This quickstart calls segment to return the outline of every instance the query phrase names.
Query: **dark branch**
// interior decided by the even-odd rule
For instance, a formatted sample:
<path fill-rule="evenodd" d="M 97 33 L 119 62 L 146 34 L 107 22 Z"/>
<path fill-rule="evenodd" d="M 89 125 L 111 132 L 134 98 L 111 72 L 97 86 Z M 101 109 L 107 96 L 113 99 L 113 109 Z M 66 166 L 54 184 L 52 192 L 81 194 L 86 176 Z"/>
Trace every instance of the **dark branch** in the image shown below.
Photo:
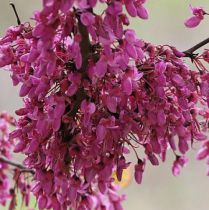
<path fill-rule="evenodd" d="M 209 43 L 209 38 L 206 38 L 206 39 L 197 44 L 189 49 L 185 51 L 182 52 L 186 55 L 183 57 L 190 57 L 191 59 L 195 57 L 197 54 L 194 53 L 194 52 L 205 45 Z"/>
<path fill-rule="evenodd" d="M 0 162 L 5 163 L 9 165 L 13 166 L 21 170 L 21 172 L 25 172 L 33 174 L 35 174 L 35 172 L 33 170 L 26 167 L 18 163 L 14 162 L 2 157 L 0 157 Z"/>
<path fill-rule="evenodd" d="M 81 73 L 83 78 L 85 78 L 87 76 L 87 72 L 86 70 L 88 65 L 88 61 L 90 52 L 90 47 L 91 45 L 89 37 L 89 33 L 86 27 L 86 26 L 83 25 L 80 19 L 80 17 L 78 17 L 78 28 L 80 34 L 81 34 L 80 51 L 81 49 L 82 63 L 81 68 L 79 70 Z"/>
<path fill-rule="evenodd" d="M 14 3 L 10 3 L 10 4 L 12 7 L 16 17 L 18 25 L 22 24 L 21 23 L 20 19 L 15 6 Z"/>
<path fill-rule="evenodd" d="M 87 74 L 87 70 L 89 57 L 91 45 L 89 37 L 89 34 L 87 29 L 86 26 L 83 25 L 80 19 L 80 15 L 78 14 L 77 13 L 78 25 L 78 30 L 81 36 L 80 49 L 82 60 L 82 64 L 80 69 L 79 70 L 82 76 L 82 79 L 84 79 L 88 78 Z M 81 102 L 86 98 L 87 98 L 84 88 L 80 88 L 77 93 L 76 96 L 76 101 L 72 110 L 70 111 L 69 116 L 70 116 L 74 117 L 80 107 Z M 92 13 L 92 8 L 91 11 Z"/>

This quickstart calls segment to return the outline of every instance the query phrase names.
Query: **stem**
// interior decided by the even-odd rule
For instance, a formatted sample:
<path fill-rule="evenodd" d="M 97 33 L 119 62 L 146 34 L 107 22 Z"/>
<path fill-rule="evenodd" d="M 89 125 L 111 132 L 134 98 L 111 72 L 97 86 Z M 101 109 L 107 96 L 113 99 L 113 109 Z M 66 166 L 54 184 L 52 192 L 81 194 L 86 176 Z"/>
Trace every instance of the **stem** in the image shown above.
<path fill-rule="evenodd" d="M 79 70 L 84 78 L 85 78 L 86 74 L 86 69 L 88 65 L 88 61 L 90 52 L 90 46 L 91 46 L 89 38 L 89 34 L 87 29 L 86 26 L 85 26 L 81 23 L 80 16 L 78 19 L 78 29 L 81 35 L 82 39 L 80 43 L 80 47 L 82 59 L 82 64 L 80 69 Z"/>
<path fill-rule="evenodd" d="M 84 88 L 80 88 L 76 94 L 76 101 L 74 105 L 72 110 L 69 112 L 69 116 L 75 117 L 73 116 L 75 116 L 77 112 L 80 107 L 81 102 L 86 98 L 86 94 L 85 93 Z"/>
<path fill-rule="evenodd" d="M 205 45 L 209 43 L 209 38 L 206 38 L 206 39 L 197 44 L 189 49 L 185 51 L 182 52 L 186 55 L 183 57 L 187 57 L 194 58 L 195 55 L 194 52 Z"/>
<path fill-rule="evenodd" d="M 33 170 L 26 167 L 18 163 L 14 162 L 2 157 L 0 157 L 0 162 L 5 163 L 7 164 L 15 167 L 21 169 L 21 172 L 25 172 L 33 174 L 35 174 L 35 172 Z"/>
<path fill-rule="evenodd" d="M 88 30 L 87 30 L 86 26 L 83 25 L 80 19 L 80 18 L 79 14 L 77 17 L 78 21 L 78 30 L 81 35 L 80 49 L 82 58 L 82 64 L 80 69 L 79 70 L 82 76 L 82 79 L 88 78 L 87 73 L 88 61 L 90 52 L 90 48 L 91 44 L 90 42 Z M 87 97 L 85 93 L 84 88 L 80 88 L 77 93 L 76 96 L 76 102 L 72 110 L 71 110 L 69 115 L 74 117 L 76 114 L 79 108 L 82 101 Z"/>
<path fill-rule="evenodd" d="M 21 22 L 18 14 L 15 6 L 14 3 L 10 3 L 10 4 L 12 7 L 16 17 L 18 25 L 21 25 Z"/>

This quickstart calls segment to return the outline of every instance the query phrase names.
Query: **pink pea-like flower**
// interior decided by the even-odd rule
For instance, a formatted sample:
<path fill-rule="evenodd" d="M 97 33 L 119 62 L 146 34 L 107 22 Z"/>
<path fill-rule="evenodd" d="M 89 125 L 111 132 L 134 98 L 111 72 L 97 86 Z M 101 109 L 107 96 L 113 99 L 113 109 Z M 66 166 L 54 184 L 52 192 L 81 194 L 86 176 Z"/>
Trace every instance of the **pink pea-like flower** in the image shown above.
<path fill-rule="evenodd" d="M 38 205 L 39 209 L 44 209 L 46 207 L 47 203 L 47 197 L 43 195 L 41 195 L 40 197 L 39 195 L 38 201 Z"/>
<path fill-rule="evenodd" d="M 173 164 L 172 171 L 172 172 L 174 176 L 178 176 L 180 173 L 181 168 L 185 167 L 186 166 L 188 162 L 188 158 L 187 158 L 184 156 L 177 156 L 176 159 Z"/>
<path fill-rule="evenodd" d="M 203 143 L 203 145 L 198 152 L 196 157 L 198 161 L 199 160 L 202 160 L 206 158 L 207 156 L 208 158 L 209 152 L 209 142 L 207 141 Z"/>
<path fill-rule="evenodd" d="M 84 125 L 87 126 L 89 124 L 91 115 L 96 111 L 96 107 L 94 103 L 86 101 L 87 100 L 83 100 L 81 104 L 81 112 L 84 113 Z"/>
<path fill-rule="evenodd" d="M 193 28 L 199 25 L 200 23 L 204 18 L 204 16 L 206 13 L 203 9 L 202 7 L 192 7 L 190 4 L 191 11 L 193 15 L 193 16 L 187 19 L 184 24 L 185 24 L 185 26 L 189 28 Z"/>
<path fill-rule="evenodd" d="M 145 20 L 148 19 L 149 16 L 147 11 L 146 8 L 144 8 L 142 5 L 138 6 L 137 11 L 138 18 L 139 16 L 140 18 Z"/>
<path fill-rule="evenodd" d="M 122 13 L 122 8 L 123 10 L 122 5 L 122 3 L 118 1 L 113 2 L 109 7 L 108 6 L 107 12 L 112 15 L 117 15 Z"/>
<path fill-rule="evenodd" d="M 0 67 L 3 67 L 12 63 L 14 59 L 14 55 L 10 46 L 3 46 L 5 47 L 1 47 L 0 50 Z"/>
<path fill-rule="evenodd" d="M 205 62 L 206 61 L 208 64 L 209 62 L 209 50 L 205 50 L 203 54 L 203 58 Z"/>
<path fill-rule="evenodd" d="M 137 164 L 135 166 L 135 174 L 134 172 L 135 179 L 138 184 L 141 184 L 142 180 L 142 176 L 144 171 L 145 163 L 144 161 L 143 163 L 143 161 L 139 159 Z"/>
<path fill-rule="evenodd" d="M 95 20 L 94 14 L 93 16 L 92 13 L 88 12 L 84 12 L 86 13 L 81 14 L 81 21 L 85 26 L 89 26 L 93 24 L 94 24 Z"/>
<path fill-rule="evenodd" d="M 133 2 L 134 1 L 130 1 L 126 0 L 125 3 L 126 9 L 128 12 L 130 16 L 135 17 L 137 16 L 137 10 Z"/>

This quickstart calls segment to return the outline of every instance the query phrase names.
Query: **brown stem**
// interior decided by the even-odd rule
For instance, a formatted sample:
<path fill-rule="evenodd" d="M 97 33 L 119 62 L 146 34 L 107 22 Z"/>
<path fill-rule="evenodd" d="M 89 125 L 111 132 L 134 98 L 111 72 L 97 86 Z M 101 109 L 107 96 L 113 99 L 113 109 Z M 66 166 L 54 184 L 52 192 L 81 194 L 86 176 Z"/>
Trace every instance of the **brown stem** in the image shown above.
<path fill-rule="evenodd" d="M 14 162 L 2 157 L 0 157 L 0 162 L 5 163 L 12 166 L 17 167 L 15 168 L 21 169 L 21 172 L 25 172 L 33 174 L 35 174 L 35 172 L 33 170 L 26 167 L 18 163 Z"/>
<path fill-rule="evenodd" d="M 85 93 L 84 88 L 80 88 L 77 92 L 76 96 L 74 97 L 76 97 L 76 101 L 74 105 L 72 110 L 69 112 L 69 116 L 75 117 L 73 116 L 75 116 L 77 112 L 80 107 L 81 102 L 86 98 L 86 94 Z"/>
<path fill-rule="evenodd" d="M 189 49 L 185 51 L 182 52 L 186 55 L 183 57 L 188 57 L 193 58 L 197 55 L 194 54 L 194 52 L 205 45 L 209 43 L 209 38 L 206 38 L 206 39 L 200 42 L 194 46 Z"/>
<path fill-rule="evenodd" d="M 18 25 L 22 24 L 21 23 L 20 19 L 15 6 L 14 3 L 10 3 L 10 4 L 12 7 L 16 17 Z"/>
<path fill-rule="evenodd" d="M 86 71 L 87 73 L 86 69 L 88 65 L 88 61 L 90 52 L 90 45 L 91 45 L 90 43 L 88 30 L 87 30 L 86 26 L 84 26 L 81 22 L 79 17 L 78 20 L 78 29 L 81 35 L 82 39 L 80 43 L 80 47 L 82 59 L 82 64 L 80 70 L 83 77 L 87 76 L 86 75 Z"/>
<path fill-rule="evenodd" d="M 86 26 L 83 25 L 80 19 L 80 17 L 79 15 L 77 16 L 78 20 L 78 30 L 81 36 L 81 41 L 79 45 L 82 58 L 82 64 L 80 69 L 79 70 L 82 76 L 82 79 L 86 79 L 87 77 L 87 73 L 88 61 L 90 52 L 91 42 L 90 44 L 89 34 L 87 29 Z M 74 117 L 76 114 L 79 108 L 81 103 L 87 96 L 86 96 L 84 88 L 80 88 L 77 93 L 75 97 L 76 97 L 76 103 L 75 103 L 73 108 L 70 112 L 69 115 Z"/>

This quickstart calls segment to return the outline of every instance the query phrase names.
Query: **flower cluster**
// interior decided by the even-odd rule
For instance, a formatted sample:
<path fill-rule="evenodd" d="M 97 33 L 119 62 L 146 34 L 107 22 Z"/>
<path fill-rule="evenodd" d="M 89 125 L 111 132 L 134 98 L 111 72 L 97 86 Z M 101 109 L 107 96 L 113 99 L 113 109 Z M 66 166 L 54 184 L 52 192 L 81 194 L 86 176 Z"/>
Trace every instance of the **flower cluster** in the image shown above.
<path fill-rule="evenodd" d="M 0 204 L 5 206 L 7 202 L 7 200 L 10 200 L 9 210 L 11 210 L 15 208 L 16 204 L 16 195 L 18 190 L 22 196 L 23 203 L 27 206 L 29 205 L 30 187 L 30 185 L 25 178 L 25 176 L 29 171 L 21 165 L 19 165 L 11 161 L 12 159 L 12 151 L 14 147 L 14 142 L 9 138 L 9 134 L 10 128 L 12 125 L 14 127 L 16 123 L 13 117 L 9 116 L 7 113 L 3 112 L 0 115 L 0 170 Z M 10 185 L 12 180 L 13 180 L 13 182 L 14 186 Z M 8 173 L 10 172 L 11 174 Z"/>
<path fill-rule="evenodd" d="M 173 169 L 174 176 L 180 173 L 180 168 L 187 163 L 185 155 L 193 143 L 207 140 L 205 133 L 205 126 L 201 127 L 199 117 L 207 120 L 206 113 L 208 113 L 207 103 L 209 96 L 209 74 L 201 62 L 208 59 L 208 50 L 200 57 L 195 58 L 198 70 L 192 70 L 184 61 L 185 54 L 170 46 L 156 46 L 137 38 L 134 30 L 125 28 L 130 24 L 126 12 L 133 17 L 148 18 L 148 13 L 144 6 L 146 0 L 102 1 L 105 7 L 101 15 L 95 14 L 94 9 L 98 0 L 72 1 L 43 0 L 43 10 L 34 13 L 35 24 L 34 28 L 27 23 L 8 29 L 5 36 L 0 39 L 0 67 L 9 65 L 13 84 L 21 86 L 19 95 L 24 98 L 24 106 L 15 112 L 18 116 L 17 129 L 10 134 L 10 141 L 16 141 L 14 152 L 25 154 L 24 164 L 34 172 L 34 185 L 32 190 L 38 201 L 39 209 L 65 210 L 71 208 L 80 210 L 95 209 L 122 210 L 121 202 L 125 197 L 118 194 L 112 174 L 115 173 L 118 180 L 122 178 L 123 170 L 128 168 L 131 163 L 127 161 L 126 156 L 132 149 L 136 153 L 135 174 L 136 183 L 141 183 L 146 161 L 156 165 L 165 160 L 167 151 L 173 151 L 175 158 Z M 143 148 L 144 154 L 138 155 L 137 147 Z M 199 103 L 203 104 L 205 108 L 198 108 Z"/>
<path fill-rule="evenodd" d="M 4 158 L 11 159 L 11 149 L 12 143 L 8 141 L 9 133 L 9 127 L 8 129 L 9 123 L 13 123 L 13 120 L 5 113 L 1 113 L 0 116 L 0 158 Z M 11 196 L 9 192 L 10 188 L 9 183 L 9 178 L 7 173 L 8 167 L 9 167 L 7 163 L 1 162 L 0 165 L 0 201 L 1 205 L 5 205 L 7 200 Z"/>

